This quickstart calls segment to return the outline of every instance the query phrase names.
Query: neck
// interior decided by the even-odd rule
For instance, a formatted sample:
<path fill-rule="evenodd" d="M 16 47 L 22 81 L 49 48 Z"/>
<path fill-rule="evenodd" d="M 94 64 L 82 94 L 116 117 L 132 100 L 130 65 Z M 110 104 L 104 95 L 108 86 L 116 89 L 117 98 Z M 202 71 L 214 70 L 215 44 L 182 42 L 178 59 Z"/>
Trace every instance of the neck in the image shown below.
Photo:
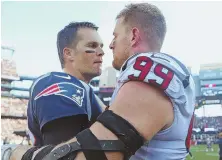
<path fill-rule="evenodd" d="M 137 46 L 138 47 L 133 48 L 133 52 L 132 52 L 131 56 L 136 53 L 143 53 L 154 52 L 158 52 L 160 51 L 156 49 L 152 49 L 149 47 L 150 46 L 144 43 L 141 44 Z"/>
<path fill-rule="evenodd" d="M 88 77 L 84 75 L 80 72 L 77 70 L 72 70 L 74 69 L 71 70 L 65 67 L 63 69 L 64 72 L 75 77 L 80 80 L 83 81 L 88 84 L 92 78 Z"/>

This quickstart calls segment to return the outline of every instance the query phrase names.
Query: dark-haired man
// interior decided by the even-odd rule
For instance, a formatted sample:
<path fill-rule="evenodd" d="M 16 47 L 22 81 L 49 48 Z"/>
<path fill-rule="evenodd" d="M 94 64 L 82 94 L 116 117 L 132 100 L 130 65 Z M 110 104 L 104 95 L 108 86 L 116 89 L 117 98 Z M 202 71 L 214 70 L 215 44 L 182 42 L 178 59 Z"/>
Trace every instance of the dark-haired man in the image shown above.
<path fill-rule="evenodd" d="M 63 28 L 57 35 L 57 42 L 58 54 L 63 72 L 51 72 L 43 75 L 36 79 L 31 87 L 27 113 L 28 117 L 28 124 L 29 134 L 34 146 L 40 147 L 44 145 L 55 145 L 68 140 L 77 135 L 81 131 L 89 127 L 93 123 L 95 122 L 98 115 L 102 113 L 106 106 L 102 102 L 94 93 L 92 89 L 88 84 L 93 78 L 101 75 L 102 59 L 104 55 L 103 49 L 103 44 L 101 38 L 97 32 L 98 28 L 96 25 L 90 22 L 72 22 Z M 2 158 L 7 156 L 6 152 L 4 152 L 17 147 L 8 145 L 3 148 L 2 153 Z"/>
<path fill-rule="evenodd" d="M 96 118 L 102 111 L 101 107 L 98 102 L 92 90 L 88 84 L 91 79 L 101 74 L 102 58 L 104 54 L 102 41 L 97 31 L 98 27 L 92 23 L 88 22 L 74 22 L 64 27 L 57 35 L 57 43 L 58 53 L 62 68 L 64 72 L 51 72 L 41 76 L 34 82 L 30 90 L 30 98 L 28 106 L 28 124 L 30 136 L 35 146 L 40 146 L 50 144 L 58 144 L 67 140 L 68 140 L 84 129 L 89 127 L 91 123 L 95 122 Z"/>

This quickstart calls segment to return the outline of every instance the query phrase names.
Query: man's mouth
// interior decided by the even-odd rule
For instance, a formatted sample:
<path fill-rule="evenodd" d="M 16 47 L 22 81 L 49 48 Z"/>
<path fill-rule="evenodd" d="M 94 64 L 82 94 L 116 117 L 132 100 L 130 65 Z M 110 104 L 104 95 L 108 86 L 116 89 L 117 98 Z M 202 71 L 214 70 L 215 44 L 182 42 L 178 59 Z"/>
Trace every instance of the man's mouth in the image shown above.
<path fill-rule="evenodd" d="M 96 61 L 93 63 L 97 63 L 102 64 L 102 61 Z"/>

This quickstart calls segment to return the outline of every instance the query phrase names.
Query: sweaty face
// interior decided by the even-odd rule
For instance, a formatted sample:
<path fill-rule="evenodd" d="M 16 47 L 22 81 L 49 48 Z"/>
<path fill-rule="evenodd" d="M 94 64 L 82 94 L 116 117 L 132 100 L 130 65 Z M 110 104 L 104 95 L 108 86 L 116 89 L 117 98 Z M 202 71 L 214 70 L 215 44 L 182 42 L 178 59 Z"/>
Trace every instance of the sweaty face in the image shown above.
<path fill-rule="evenodd" d="M 109 47 L 112 49 L 113 53 L 113 59 L 114 57 L 112 64 L 115 69 L 120 70 L 120 69 L 125 61 L 128 59 L 131 53 L 131 50 L 130 35 L 126 25 L 123 23 L 123 19 L 121 18 L 119 18 L 116 23 L 116 25 L 113 34 L 114 37 Z"/>
<path fill-rule="evenodd" d="M 74 69 L 78 69 L 81 74 L 90 78 L 93 78 L 97 76 L 101 75 L 102 67 L 102 58 L 104 54 L 103 49 L 102 50 L 103 45 L 102 41 L 97 31 L 89 28 L 82 28 L 80 29 L 79 29 L 77 34 L 78 38 L 78 42 L 76 44 L 74 51 L 74 60 L 73 65 Z M 89 51 L 91 53 L 86 53 Z"/>

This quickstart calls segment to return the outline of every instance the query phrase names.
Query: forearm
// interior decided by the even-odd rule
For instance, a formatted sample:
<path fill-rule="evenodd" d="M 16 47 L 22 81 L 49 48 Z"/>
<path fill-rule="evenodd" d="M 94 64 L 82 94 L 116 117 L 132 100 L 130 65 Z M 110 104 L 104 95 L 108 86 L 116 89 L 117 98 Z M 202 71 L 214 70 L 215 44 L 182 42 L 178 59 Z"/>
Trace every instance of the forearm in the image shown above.
<path fill-rule="evenodd" d="M 117 136 L 110 131 L 111 130 L 106 129 L 103 125 L 98 122 L 95 122 L 90 128 L 91 132 L 99 139 L 97 140 L 118 140 Z M 123 154 L 119 152 L 105 152 L 106 155 L 108 160 L 110 159 L 111 160 L 119 160 L 123 159 Z M 76 157 L 75 160 L 82 160 L 86 159 L 83 153 L 84 152 L 79 152 Z M 68 144 L 74 142 L 78 141 L 76 140 L 78 139 L 74 138 L 66 142 L 56 146 L 55 149 L 60 147 L 61 146 L 65 145 L 63 144 Z"/>
<path fill-rule="evenodd" d="M 101 123 L 97 122 L 93 124 L 90 128 L 91 132 L 99 139 L 97 140 L 118 140 L 117 136 L 114 134 L 109 130 L 104 127 Z M 119 160 L 123 159 L 123 154 L 120 152 L 105 152 L 106 156 L 108 160 Z M 85 159 L 85 157 L 83 153 L 82 152 L 78 153 L 78 154 L 76 158 L 76 160 L 81 160 Z M 75 140 L 76 142 L 76 139 Z"/>
<path fill-rule="evenodd" d="M 10 159 L 3 159 L 6 160 L 21 160 L 24 155 L 25 155 L 28 150 L 32 148 L 33 149 L 36 151 L 31 150 L 34 152 L 32 152 L 33 154 L 32 159 L 29 160 L 33 160 L 35 157 L 41 150 L 46 148 L 47 147 L 49 146 L 42 146 L 42 147 L 37 149 L 35 146 L 35 148 L 32 146 L 23 145 L 21 146 L 22 145 L 18 146 L 13 150 L 11 154 Z M 27 158 L 28 157 L 24 158 L 27 159 Z"/>
<path fill-rule="evenodd" d="M 103 125 L 98 122 L 95 122 L 90 128 L 91 132 L 99 139 L 97 140 L 116 140 L 118 139 L 110 130 L 106 129 Z M 19 146 L 13 151 L 11 156 L 10 159 L 11 160 L 21 160 L 23 155 L 25 154 L 28 149 L 32 148 L 32 146 Z M 123 158 L 123 154 L 119 152 L 106 152 L 107 159 L 118 160 L 124 159 Z M 64 143 L 62 143 L 56 146 L 53 150 L 54 150 L 64 145 L 64 144 L 68 144 L 74 142 L 78 141 L 77 140 L 76 138 L 73 138 L 68 141 Z M 81 160 L 86 159 L 82 151 L 77 154 L 76 160 Z M 40 151 L 42 151 L 40 150 L 46 146 L 43 146 L 43 147 L 34 152 L 33 157 L 34 158 L 36 154 Z"/>

